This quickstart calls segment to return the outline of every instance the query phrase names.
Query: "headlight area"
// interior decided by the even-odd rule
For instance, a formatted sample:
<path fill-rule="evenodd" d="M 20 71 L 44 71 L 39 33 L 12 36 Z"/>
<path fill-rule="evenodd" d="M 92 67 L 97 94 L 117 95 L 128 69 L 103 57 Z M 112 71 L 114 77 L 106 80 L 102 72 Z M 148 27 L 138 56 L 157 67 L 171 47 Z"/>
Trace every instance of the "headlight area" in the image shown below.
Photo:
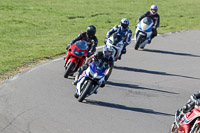
<path fill-rule="evenodd" d="M 73 54 L 75 54 L 77 56 L 82 56 L 84 53 L 84 51 L 77 51 L 77 49 L 75 47 L 73 50 Z"/>

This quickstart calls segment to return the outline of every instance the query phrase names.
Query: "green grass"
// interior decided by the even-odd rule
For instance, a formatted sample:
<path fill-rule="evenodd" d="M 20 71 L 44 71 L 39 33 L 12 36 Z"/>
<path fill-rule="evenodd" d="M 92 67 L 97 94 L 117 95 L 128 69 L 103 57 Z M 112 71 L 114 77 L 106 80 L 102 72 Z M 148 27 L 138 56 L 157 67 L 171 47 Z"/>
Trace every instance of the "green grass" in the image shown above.
<path fill-rule="evenodd" d="M 85 31 L 88 25 L 92 24 L 97 27 L 97 36 L 99 40 L 99 45 L 102 45 L 106 34 L 113 26 L 119 24 L 121 19 L 127 17 L 130 21 L 130 27 L 134 33 L 137 18 L 146 11 L 149 10 L 150 5 L 155 4 L 159 6 L 159 12 L 161 19 L 160 27 L 158 30 L 159 33 L 170 32 L 192 29 L 200 29 L 200 18 L 199 14 L 200 10 L 200 0 L 123 0 L 1 0 L 0 3 L 0 79 L 4 77 L 6 73 L 10 75 L 20 67 L 30 63 L 34 63 L 40 60 L 47 59 L 51 59 L 63 54 L 64 54 L 66 45 L 82 31 Z"/>

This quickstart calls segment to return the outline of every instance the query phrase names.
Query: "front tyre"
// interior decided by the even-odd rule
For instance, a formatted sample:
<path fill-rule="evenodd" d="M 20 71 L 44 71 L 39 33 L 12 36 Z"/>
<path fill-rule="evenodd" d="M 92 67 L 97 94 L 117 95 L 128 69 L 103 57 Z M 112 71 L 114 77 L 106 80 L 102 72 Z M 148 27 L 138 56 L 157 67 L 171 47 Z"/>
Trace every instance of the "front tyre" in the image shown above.
<path fill-rule="evenodd" d="M 112 72 L 112 68 L 114 67 L 109 66 L 109 70 L 108 68 L 105 75 L 105 81 L 107 81 L 110 76 Z"/>
<path fill-rule="evenodd" d="M 142 36 L 140 35 L 138 35 L 138 39 L 136 40 L 135 49 L 135 50 L 139 50 L 138 49 L 141 43 Z"/>
<path fill-rule="evenodd" d="M 195 124 L 192 126 L 190 133 L 200 133 L 200 123 Z M 199 118 L 196 121 L 199 121 Z M 196 122 L 195 123 L 196 123 Z"/>
<path fill-rule="evenodd" d="M 177 127 L 175 121 L 171 126 L 171 128 L 169 133 L 176 133 L 177 131 Z"/>
<path fill-rule="evenodd" d="M 75 63 L 74 62 L 70 62 L 67 67 L 65 71 L 64 78 L 68 78 L 69 75 L 72 70 L 75 66 Z"/>
<path fill-rule="evenodd" d="M 78 98 L 78 101 L 81 102 L 84 100 L 91 88 L 93 84 L 91 80 L 90 79 L 87 83 L 86 87 L 81 90 L 81 94 Z"/>

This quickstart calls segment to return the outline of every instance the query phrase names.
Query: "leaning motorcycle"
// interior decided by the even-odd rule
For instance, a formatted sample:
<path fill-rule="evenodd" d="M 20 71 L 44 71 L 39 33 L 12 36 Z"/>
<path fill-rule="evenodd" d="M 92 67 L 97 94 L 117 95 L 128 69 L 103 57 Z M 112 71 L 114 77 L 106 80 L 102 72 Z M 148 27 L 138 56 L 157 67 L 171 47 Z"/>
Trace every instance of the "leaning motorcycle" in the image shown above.
<path fill-rule="evenodd" d="M 103 81 L 104 81 L 105 76 L 104 71 L 105 73 L 104 63 L 102 61 L 96 60 L 98 61 L 93 61 L 88 67 L 85 71 L 83 71 L 78 80 L 77 86 L 76 88 L 76 92 L 74 96 L 79 99 L 77 100 L 80 102 L 81 102 L 87 97 L 91 95 L 95 92 L 96 92 L 98 88 L 102 82 Z"/>
<path fill-rule="evenodd" d="M 200 133 L 200 106 L 195 105 L 194 107 L 194 102 L 191 102 L 191 103 L 187 105 L 187 108 L 193 107 L 195 108 L 191 108 L 186 114 L 182 114 L 180 110 L 177 110 L 176 114 L 175 115 L 175 121 L 172 125 L 170 131 L 170 133 Z"/>
<path fill-rule="evenodd" d="M 88 49 L 87 43 L 84 41 L 78 41 L 76 42 L 68 48 L 67 54 L 65 58 L 65 64 L 64 62 L 65 71 L 64 76 L 66 79 L 69 75 L 73 75 L 78 69 L 79 68 L 80 68 L 85 61 L 86 57 L 87 57 Z"/>
<path fill-rule="evenodd" d="M 112 46 L 114 50 L 113 57 L 114 60 L 117 61 L 119 57 L 120 56 L 124 46 L 124 42 L 123 42 L 125 35 L 122 34 L 124 33 L 114 33 L 113 36 L 111 36 L 107 39 L 106 44 L 108 47 L 111 46 Z"/>
<path fill-rule="evenodd" d="M 142 50 L 145 46 L 150 40 L 152 35 L 152 31 L 153 21 L 152 19 L 148 17 L 144 17 L 137 25 L 136 28 L 137 26 L 134 37 L 135 39 L 135 49 L 137 50 L 138 48 L 142 48 Z"/>

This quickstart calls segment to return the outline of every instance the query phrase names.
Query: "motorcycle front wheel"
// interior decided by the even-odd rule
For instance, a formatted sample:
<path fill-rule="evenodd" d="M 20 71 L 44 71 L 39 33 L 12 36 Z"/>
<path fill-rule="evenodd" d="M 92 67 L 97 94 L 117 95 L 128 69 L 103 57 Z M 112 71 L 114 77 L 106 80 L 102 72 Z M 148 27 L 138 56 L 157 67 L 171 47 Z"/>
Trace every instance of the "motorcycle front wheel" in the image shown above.
<path fill-rule="evenodd" d="M 81 94 L 78 98 L 78 101 L 81 102 L 82 102 L 90 91 L 91 88 L 93 84 L 91 80 L 90 79 L 87 83 L 86 87 L 81 90 Z"/>
<path fill-rule="evenodd" d="M 142 36 L 138 35 L 138 39 L 136 40 L 135 49 L 135 50 L 139 50 L 138 49 L 141 43 Z"/>
<path fill-rule="evenodd" d="M 200 133 L 200 123 L 196 124 L 194 124 L 191 129 L 190 133 Z"/>
<path fill-rule="evenodd" d="M 72 70 L 75 66 L 75 63 L 74 62 L 70 62 L 67 67 L 65 71 L 64 78 L 68 78 L 69 75 Z"/>

